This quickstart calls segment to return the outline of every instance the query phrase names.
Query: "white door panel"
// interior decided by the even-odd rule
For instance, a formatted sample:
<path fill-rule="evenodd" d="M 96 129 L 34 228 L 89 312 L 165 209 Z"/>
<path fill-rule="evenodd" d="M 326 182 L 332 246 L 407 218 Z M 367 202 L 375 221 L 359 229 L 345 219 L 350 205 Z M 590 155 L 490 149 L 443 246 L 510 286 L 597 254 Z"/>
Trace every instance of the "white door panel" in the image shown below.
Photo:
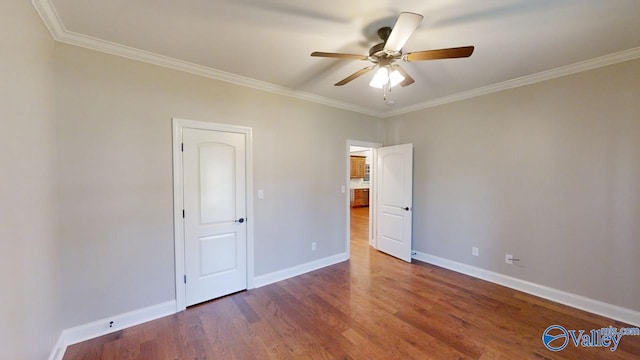
<path fill-rule="evenodd" d="M 207 236 L 199 238 L 200 246 L 199 252 L 200 258 L 200 265 L 199 278 L 205 278 L 211 276 L 215 276 L 227 272 L 237 270 L 237 237 L 235 233 L 229 233 L 212 236 Z M 206 260 L 216 258 L 218 254 L 227 254 L 227 256 L 220 258 L 215 262 Z"/>
<path fill-rule="evenodd" d="M 378 229 L 377 244 L 378 250 L 411 263 L 412 239 L 412 202 L 413 148 L 412 143 L 393 146 L 377 148 L 377 183 L 378 197 L 377 209 Z"/>
<path fill-rule="evenodd" d="M 246 237 L 246 223 L 244 219 L 246 211 L 245 168 L 245 134 L 186 128 L 183 131 L 183 165 L 185 217 L 184 221 L 185 243 L 186 305 L 191 305 L 239 291 L 247 288 Z"/>
<path fill-rule="evenodd" d="M 198 144 L 198 149 L 200 173 L 200 220 L 201 224 L 208 224 L 219 223 L 235 219 L 236 210 L 235 207 L 236 202 L 234 189 L 235 185 L 236 175 L 234 170 L 235 166 L 235 151 L 234 147 L 226 144 L 214 143 Z"/>

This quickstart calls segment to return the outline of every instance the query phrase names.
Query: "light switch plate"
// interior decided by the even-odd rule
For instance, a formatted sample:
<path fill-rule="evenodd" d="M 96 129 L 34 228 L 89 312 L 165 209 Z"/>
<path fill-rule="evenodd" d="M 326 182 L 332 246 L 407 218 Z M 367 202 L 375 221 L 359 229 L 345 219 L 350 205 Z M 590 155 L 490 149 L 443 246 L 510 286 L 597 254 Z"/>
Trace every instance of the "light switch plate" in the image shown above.
<path fill-rule="evenodd" d="M 258 199 L 264 199 L 264 190 L 260 189 L 257 192 Z"/>

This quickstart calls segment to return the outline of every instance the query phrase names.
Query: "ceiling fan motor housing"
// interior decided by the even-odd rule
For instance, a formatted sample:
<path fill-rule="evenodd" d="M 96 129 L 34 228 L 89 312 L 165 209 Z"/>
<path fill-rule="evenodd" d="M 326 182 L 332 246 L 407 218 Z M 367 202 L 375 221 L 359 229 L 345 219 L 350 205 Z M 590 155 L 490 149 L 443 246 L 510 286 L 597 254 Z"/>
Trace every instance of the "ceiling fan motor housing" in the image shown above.
<path fill-rule="evenodd" d="M 384 47 L 385 43 L 379 43 L 370 48 L 369 52 L 369 56 L 372 57 L 377 58 L 384 54 Z"/>
<path fill-rule="evenodd" d="M 387 58 L 396 57 L 395 54 L 387 53 L 384 49 L 387 41 L 392 31 L 392 27 L 383 27 L 378 30 L 377 35 L 384 41 L 373 46 L 369 50 L 369 56 L 374 59 L 378 60 L 382 58 Z"/>

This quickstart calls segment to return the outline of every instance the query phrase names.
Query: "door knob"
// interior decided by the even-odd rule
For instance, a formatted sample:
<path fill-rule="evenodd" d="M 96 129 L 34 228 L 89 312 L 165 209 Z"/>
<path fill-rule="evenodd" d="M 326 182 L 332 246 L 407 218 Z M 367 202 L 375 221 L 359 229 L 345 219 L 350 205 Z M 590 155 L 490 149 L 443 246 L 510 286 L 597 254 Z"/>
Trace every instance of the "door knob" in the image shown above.
<path fill-rule="evenodd" d="M 405 211 L 409 211 L 410 210 L 409 207 L 405 207 L 403 208 Z"/>
<path fill-rule="evenodd" d="M 241 218 L 237 220 L 234 220 L 234 222 L 238 223 L 242 223 L 246 220 L 243 218 Z"/>

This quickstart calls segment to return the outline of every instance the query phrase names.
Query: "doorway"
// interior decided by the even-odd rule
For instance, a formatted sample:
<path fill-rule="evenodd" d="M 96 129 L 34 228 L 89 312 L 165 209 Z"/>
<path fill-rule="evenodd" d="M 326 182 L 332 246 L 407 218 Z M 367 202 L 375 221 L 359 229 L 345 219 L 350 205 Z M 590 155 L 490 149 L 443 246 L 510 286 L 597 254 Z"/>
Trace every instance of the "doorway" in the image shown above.
<path fill-rule="evenodd" d="M 359 146 L 350 146 L 350 150 L 349 154 L 350 160 L 350 181 L 349 185 L 350 209 L 350 240 L 352 246 L 357 246 L 368 245 L 370 237 L 369 235 L 371 192 L 371 167 L 373 156 L 371 148 Z"/>
<path fill-rule="evenodd" d="M 349 254 L 351 253 L 351 246 L 371 246 L 375 248 L 375 221 L 374 212 L 376 199 L 375 198 L 375 163 L 376 149 L 383 144 L 358 141 L 354 140 L 347 140 L 347 178 L 346 182 L 347 216 L 347 225 L 346 244 Z"/>
<path fill-rule="evenodd" d="M 347 223 L 346 246 L 347 252 L 351 257 L 352 230 L 356 241 L 364 237 L 368 238 L 368 245 L 377 250 L 411 263 L 412 245 L 412 232 L 413 144 L 403 144 L 384 147 L 380 144 L 347 140 L 346 181 L 350 188 L 346 195 L 347 215 Z M 366 156 L 366 153 L 359 155 L 359 151 L 371 151 L 371 158 L 369 166 L 368 182 L 362 173 L 351 173 L 352 160 L 351 155 L 353 150 L 354 155 Z M 366 210 L 351 210 L 364 207 L 361 203 L 355 204 L 361 206 L 352 206 L 353 201 L 358 201 L 354 188 L 368 187 L 368 206 Z M 366 235 L 363 229 L 368 229 Z M 368 218 L 368 224 L 364 223 Z"/>

